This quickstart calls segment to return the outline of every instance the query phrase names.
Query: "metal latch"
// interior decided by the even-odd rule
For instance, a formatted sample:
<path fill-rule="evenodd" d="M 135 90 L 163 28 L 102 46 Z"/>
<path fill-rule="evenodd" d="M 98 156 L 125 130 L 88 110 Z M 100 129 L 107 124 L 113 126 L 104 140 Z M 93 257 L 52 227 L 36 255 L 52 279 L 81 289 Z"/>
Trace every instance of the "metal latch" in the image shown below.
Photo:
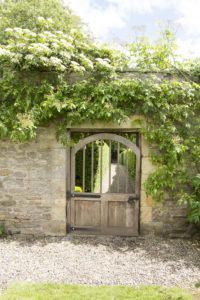
<path fill-rule="evenodd" d="M 128 203 L 131 204 L 136 202 L 134 201 L 138 201 L 139 199 L 139 197 L 137 196 L 133 197 L 135 196 L 129 196 L 128 199 Z"/>

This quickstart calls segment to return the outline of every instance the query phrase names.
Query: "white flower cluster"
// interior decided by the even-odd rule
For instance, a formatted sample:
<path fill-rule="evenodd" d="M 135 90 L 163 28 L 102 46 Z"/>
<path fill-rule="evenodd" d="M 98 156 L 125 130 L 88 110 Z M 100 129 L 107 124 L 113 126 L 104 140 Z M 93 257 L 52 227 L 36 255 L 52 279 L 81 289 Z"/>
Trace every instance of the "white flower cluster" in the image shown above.
<path fill-rule="evenodd" d="M 71 63 L 70 67 L 76 72 L 84 72 L 85 70 L 85 68 L 76 62 L 75 61 L 71 61 Z"/>
<path fill-rule="evenodd" d="M 30 54 L 29 54 L 25 56 L 25 59 L 31 61 L 34 59 L 34 55 Z"/>
<path fill-rule="evenodd" d="M 69 50 L 72 50 L 74 48 L 71 43 L 68 42 L 64 39 L 60 39 L 59 43 L 60 41 L 60 45 Z"/>
<path fill-rule="evenodd" d="M 63 63 L 61 59 L 58 58 L 53 56 L 49 58 L 45 56 L 41 56 L 41 55 L 35 59 L 35 56 L 31 54 L 29 54 L 25 56 L 25 58 L 29 65 L 39 65 L 47 67 L 50 67 L 56 70 L 64 71 L 66 68 Z"/>
<path fill-rule="evenodd" d="M 32 119 L 32 116 L 31 115 L 18 113 L 17 116 L 17 117 L 20 122 L 22 128 L 32 128 L 34 127 L 34 123 Z"/>
<path fill-rule="evenodd" d="M 8 35 L 13 37 L 16 38 L 23 38 L 25 40 L 28 38 L 32 38 L 36 37 L 36 33 L 33 32 L 28 29 L 24 29 L 16 27 L 14 28 L 7 28 L 5 31 Z"/>
<path fill-rule="evenodd" d="M 47 26 L 53 23 L 53 20 L 50 18 L 45 19 L 45 18 L 40 16 L 40 17 L 37 18 L 38 21 L 40 25 L 44 25 Z"/>
<path fill-rule="evenodd" d="M 70 53 L 66 51 L 61 51 L 60 50 L 59 55 L 65 59 L 65 60 L 69 61 L 71 57 Z"/>
<path fill-rule="evenodd" d="M 67 68 L 62 64 L 62 60 L 56 57 L 54 57 L 52 56 L 49 60 L 49 65 L 56 68 L 57 70 L 57 68 L 62 71 L 63 71 Z"/>
<path fill-rule="evenodd" d="M 11 52 L 8 50 L 1 47 L 0 48 L 0 56 L 11 56 Z"/>
<path fill-rule="evenodd" d="M 76 30 L 71 31 L 72 36 L 64 34 L 60 31 L 53 33 L 47 30 L 44 30 L 37 34 L 28 29 L 17 28 L 7 28 L 6 30 L 10 37 L 8 46 L 2 46 L 0 49 L 0 57 L 13 63 L 22 63 L 22 58 L 24 55 L 25 62 L 22 66 L 23 69 L 28 69 L 34 67 L 38 68 L 43 67 L 48 68 L 51 70 L 65 71 L 67 68 L 71 68 L 75 72 L 84 72 L 87 70 L 92 70 L 94 67 L 94 62 L 84 52 L 88 53 L 88 49 L 92 52 L 98 53 L 99 48 L 95 49 L 95 45 L 92 51 L 87 44 L 82 41 L 76 40 Z M 109 59 L 96 58 L 95 65 L 100 69 L 112 68 Z M 46 21 L 51 22 L 51 20 L 46 20 L 42 17 L 38 17 L 38 21 L 44 26 Z"/>
<path fill-rule="evenodd" d="M 46 44 L 38 43 L 32 43 L 32 45 L 28 47 L 28 50 L 33 53 L 35 54 L 42 55 L 40 54 L 45 54 L 50 55 L 52 51 L 51 50 Z"/>
<path fill-rule="evenodd" d="M 15 54 L 17 53 L 12 53 L 11 51 L 4 48 L 0 47 L 0 59 L 2 59 L 10 62 L 15 64 L 19 64 L 20 62 L 21 57 L 22 59 L 22 54 L 19 53 Z"/>
<path fill-rule="evenodd" d="M 85 67 L 89 69 L 93 69 L 93 64 L 91 60 L 87 58 L 84 54 L 80 54 L 79 57 L 81 61 L 81 64 Z"/>
<path fill-rule="evenodd" d="M 20 63 L 20 59 L 24 56 L 23 55 L 19 53 L 17 54 L 12 53 L 11 62 L 15 64 L 19 64 Z"/>
<path fill-rule="evenodd" d="M 97 58 L 96 57 L 97 65 L 108 68 L 111 68 L 110 61 L 110 60 L 106 58 L 107 59 Z"/>

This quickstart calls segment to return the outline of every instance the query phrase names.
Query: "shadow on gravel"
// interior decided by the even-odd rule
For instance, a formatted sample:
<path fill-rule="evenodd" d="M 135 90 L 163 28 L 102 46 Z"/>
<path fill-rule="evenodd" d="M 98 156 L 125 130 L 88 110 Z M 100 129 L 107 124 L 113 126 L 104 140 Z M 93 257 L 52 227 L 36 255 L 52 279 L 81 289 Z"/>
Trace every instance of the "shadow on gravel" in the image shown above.
<path fill-rule="evenodd" d="M 181 239 L 170 239 L 154 237 L 140 237 L 136 238 L 128 237 L 97 236 L 76 235 L 70 234 L 65 237 L 49 237 L 31 238 L 11 237 L 3 240 L 4 243 L 10 243 L 14 241 L 21 247 L 31 247 L 35 245 L 39 246 L 44 247 L 49 244 L 56 244 L 65 243 L 67 247 L 71 245 L 76 246 L 85 245 L 89 246 L 96 247 L 98 252 L 98 247 L 105 247 L 106 251 L 110 252 L 117 251 L 121 253 L 132 252 L 137 252 L 141 254 L 146 258 L 154 259 L 158 261 L 167 262 L 180 262 L 186 266 L 194 266 L 200 269 L 200 241 Z"/>
<path fill-rule="evenodd" d="M 200 268 L 200 241 L 189 240 L 183 239 L 170 239 L 154 237 L 142 238 L 143 237 L 135 238 L 113 237 L 104 237 L 106 236 L 98 237 L 84 237 L 78 236 L 70 238 L 71 243 L 76 244 L 87 244 L 93 246 L 105 246 L 108 251 L 115 251 L 124 252 L 131 251 L 143 253 L 144 257 L 164 262 L 176 262 L 181 261 L 187 266 L 194 266 Z"/>

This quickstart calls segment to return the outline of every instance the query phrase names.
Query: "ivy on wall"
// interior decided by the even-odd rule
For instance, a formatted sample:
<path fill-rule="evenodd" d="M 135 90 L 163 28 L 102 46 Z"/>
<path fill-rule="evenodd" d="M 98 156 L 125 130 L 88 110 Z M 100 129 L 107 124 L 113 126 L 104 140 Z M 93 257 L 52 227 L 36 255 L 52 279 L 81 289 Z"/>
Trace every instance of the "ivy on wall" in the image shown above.
<path fill-rule="evenodd" d="M 36 32 L 19 28 L 11 28 L 6 30 L 7 42 L 0 46 L 0 69 L 1 73 L 0 96 L 0 139 L 8 138 L 14 141 L 25 141 L 36 137 L 37 128 L 41 125 L 47 125 L 51 122 L 56 123 L 56 136 L 63 143 L 67 143 L 65 130 L 67 125 L 79 124 L 89 119 L 93 122 L 99 121 L 120 123 L 134 114 L 145 116 L 146 122 L 141 124 L 141 130 L 150 144 L 156 144 L 160 152 L 152 153 L 153 162 L 158 166 L 157 171 L 150 175 L 145 184 L 147 193 L 159 201 L 163 199 L 165 190 L 172 193 L 174 197 L 189 204 L 189 220 L 200 225 L 200 106 L 199 61 L 180 63 L 174 53 L 175 43 L 174 38 L 169 31 L 165 30 L 162 36 L 154 46 L 147 40 L 138 40 L 135 44 L 129 45 L 130 56 L 129 60 L 122 54 L 107 47 L 87 43 L 83 33 L 74 29 L 67 35 L 59 31 L 52 33 L 50 21 L 40 18 L 41 24 L 41 30 Z M 119 73 L 130 63 L 134 65 L 140 73 L 164 71 L 173 75 L 173 79 L 159 79 L 159 76 L 147 76 L 146 79 L 132 78 Z"/>

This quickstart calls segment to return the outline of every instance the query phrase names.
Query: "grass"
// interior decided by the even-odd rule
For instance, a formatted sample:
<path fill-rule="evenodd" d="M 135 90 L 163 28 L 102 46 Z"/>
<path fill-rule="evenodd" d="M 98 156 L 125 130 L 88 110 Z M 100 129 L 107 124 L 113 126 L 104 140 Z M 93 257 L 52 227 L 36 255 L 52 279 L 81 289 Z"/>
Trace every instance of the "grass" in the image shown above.
<path fill-rule="evenodd" d="M 168 288 L 157 286 L 128 287 L 122 286 L 84 286 L 64 284 L 56 284 L 52 283 L 44 284 L 22 283 L 15 283 L 10 286 L 2 295 L 0 299 L 3 300 L 27 300 L 25 299 L 34 300 L 82 300 L 125 300 L 170 300 L 190 300 L 194 299 L 188 291 L 176 288 Z"/>

